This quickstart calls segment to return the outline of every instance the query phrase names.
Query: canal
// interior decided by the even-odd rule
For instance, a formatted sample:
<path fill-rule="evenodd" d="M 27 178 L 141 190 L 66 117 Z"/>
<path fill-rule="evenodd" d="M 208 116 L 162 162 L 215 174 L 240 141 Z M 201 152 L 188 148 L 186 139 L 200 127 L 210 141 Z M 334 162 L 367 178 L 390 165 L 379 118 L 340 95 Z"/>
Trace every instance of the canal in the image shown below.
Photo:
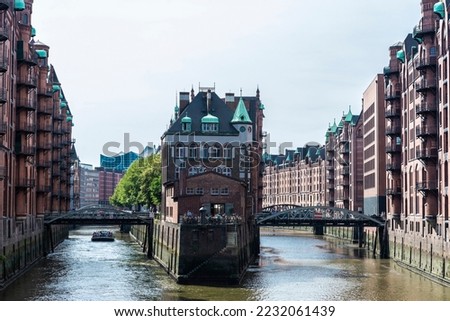
<path fill-rule="evenodd" d="M 38 263 L 27 273 L 0 294 L 0 301 L 107 301 L 212 300 L 216 301 L 229 300 L 281 300 L 285 301 L 306 300 L 322 301 L 329 300 L 386 300 L 390 301 L 405 300 L 426 300 L 439 301 L 450 300 L 450 288 L 431 281 L 397 265 L 389 260 L 372 259 L 366 251 L 340 240 L 332 240 L 307 234 L 295 234 L 275 235 L 271 232 L 261 235 L 261 256 L 258 264 L 250 268 L 241 286 L 237 287 L 218 287 L 178 285 L 154 262 L 147 259 L 140 247 L 129 235 L 121 234 L 117 228 L 111 227 L 116 237 L 115 242 L 91 242 L 90 238 L 95 227 L 84 227 L 70 232 L 70 237 L 57 247 L 54 253 L 49 255 Z"/>

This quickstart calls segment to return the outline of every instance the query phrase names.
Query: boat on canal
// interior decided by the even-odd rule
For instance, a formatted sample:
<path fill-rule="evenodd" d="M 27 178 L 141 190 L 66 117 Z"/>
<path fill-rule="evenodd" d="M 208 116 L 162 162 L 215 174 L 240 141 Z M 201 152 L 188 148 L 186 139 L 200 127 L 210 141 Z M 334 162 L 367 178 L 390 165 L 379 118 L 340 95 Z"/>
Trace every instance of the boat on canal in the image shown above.
<path fill-rule="evenodd" d="M 102 230 L 100 231 L 94 231 L 91 238 L 91 241 L 112 241 L 116 240 L 114 238 L 113 232 L 106 230 Z"/>

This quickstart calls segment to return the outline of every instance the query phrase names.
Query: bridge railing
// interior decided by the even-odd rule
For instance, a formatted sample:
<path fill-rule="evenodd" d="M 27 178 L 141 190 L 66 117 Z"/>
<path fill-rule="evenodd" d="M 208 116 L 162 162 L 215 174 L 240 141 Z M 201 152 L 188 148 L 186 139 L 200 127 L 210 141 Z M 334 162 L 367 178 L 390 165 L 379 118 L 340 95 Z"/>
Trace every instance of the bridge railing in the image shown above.
<path fill-rule="evenodd" d="M 201 216 L 191 216 L 185 215 L 181 217 L 180 218 L 180 223 L 188 225 L 188 224 L 195 225 L 217 225 L 236 224 L 240 223 L 243 219 L 239 216 L 235 215 L 225 215 L 207 216 L 203 218 L 203 221 Z"/>

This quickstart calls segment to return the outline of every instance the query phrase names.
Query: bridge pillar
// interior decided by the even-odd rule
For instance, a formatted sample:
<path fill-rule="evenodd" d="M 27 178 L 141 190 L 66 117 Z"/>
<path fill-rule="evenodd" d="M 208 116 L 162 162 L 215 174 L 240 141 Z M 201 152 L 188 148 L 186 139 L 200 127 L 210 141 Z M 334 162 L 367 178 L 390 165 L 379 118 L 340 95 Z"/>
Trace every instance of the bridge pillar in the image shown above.
<path fill-rule="evenodd" d="M 359 224 L 353 228 L 353 243 L 358 243 L 358 247 L 361 248 L 363 247 L 364 243 L 364 226 L 361 224 Z"/>
<path fill-rule="evenodd" d="M 314 235 L 324 235 L 324 226 L 322 225 L 314 225 L 313 229 L 314 233 Z"/>

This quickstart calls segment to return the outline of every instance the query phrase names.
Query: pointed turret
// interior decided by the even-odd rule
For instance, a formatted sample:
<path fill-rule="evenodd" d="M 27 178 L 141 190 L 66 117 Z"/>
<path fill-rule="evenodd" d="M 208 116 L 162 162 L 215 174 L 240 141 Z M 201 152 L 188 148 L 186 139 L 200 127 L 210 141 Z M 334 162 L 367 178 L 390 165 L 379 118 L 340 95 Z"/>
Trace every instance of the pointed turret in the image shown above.
<path fill-rule="evenodd" d="M 252 124 L 252 122 L 249 116 L 248 112 L 246 108 L 243 100 L 242 97 L 241 97 L 237 106 L 232 120 L 231 121 L 232 124 Z"/>

